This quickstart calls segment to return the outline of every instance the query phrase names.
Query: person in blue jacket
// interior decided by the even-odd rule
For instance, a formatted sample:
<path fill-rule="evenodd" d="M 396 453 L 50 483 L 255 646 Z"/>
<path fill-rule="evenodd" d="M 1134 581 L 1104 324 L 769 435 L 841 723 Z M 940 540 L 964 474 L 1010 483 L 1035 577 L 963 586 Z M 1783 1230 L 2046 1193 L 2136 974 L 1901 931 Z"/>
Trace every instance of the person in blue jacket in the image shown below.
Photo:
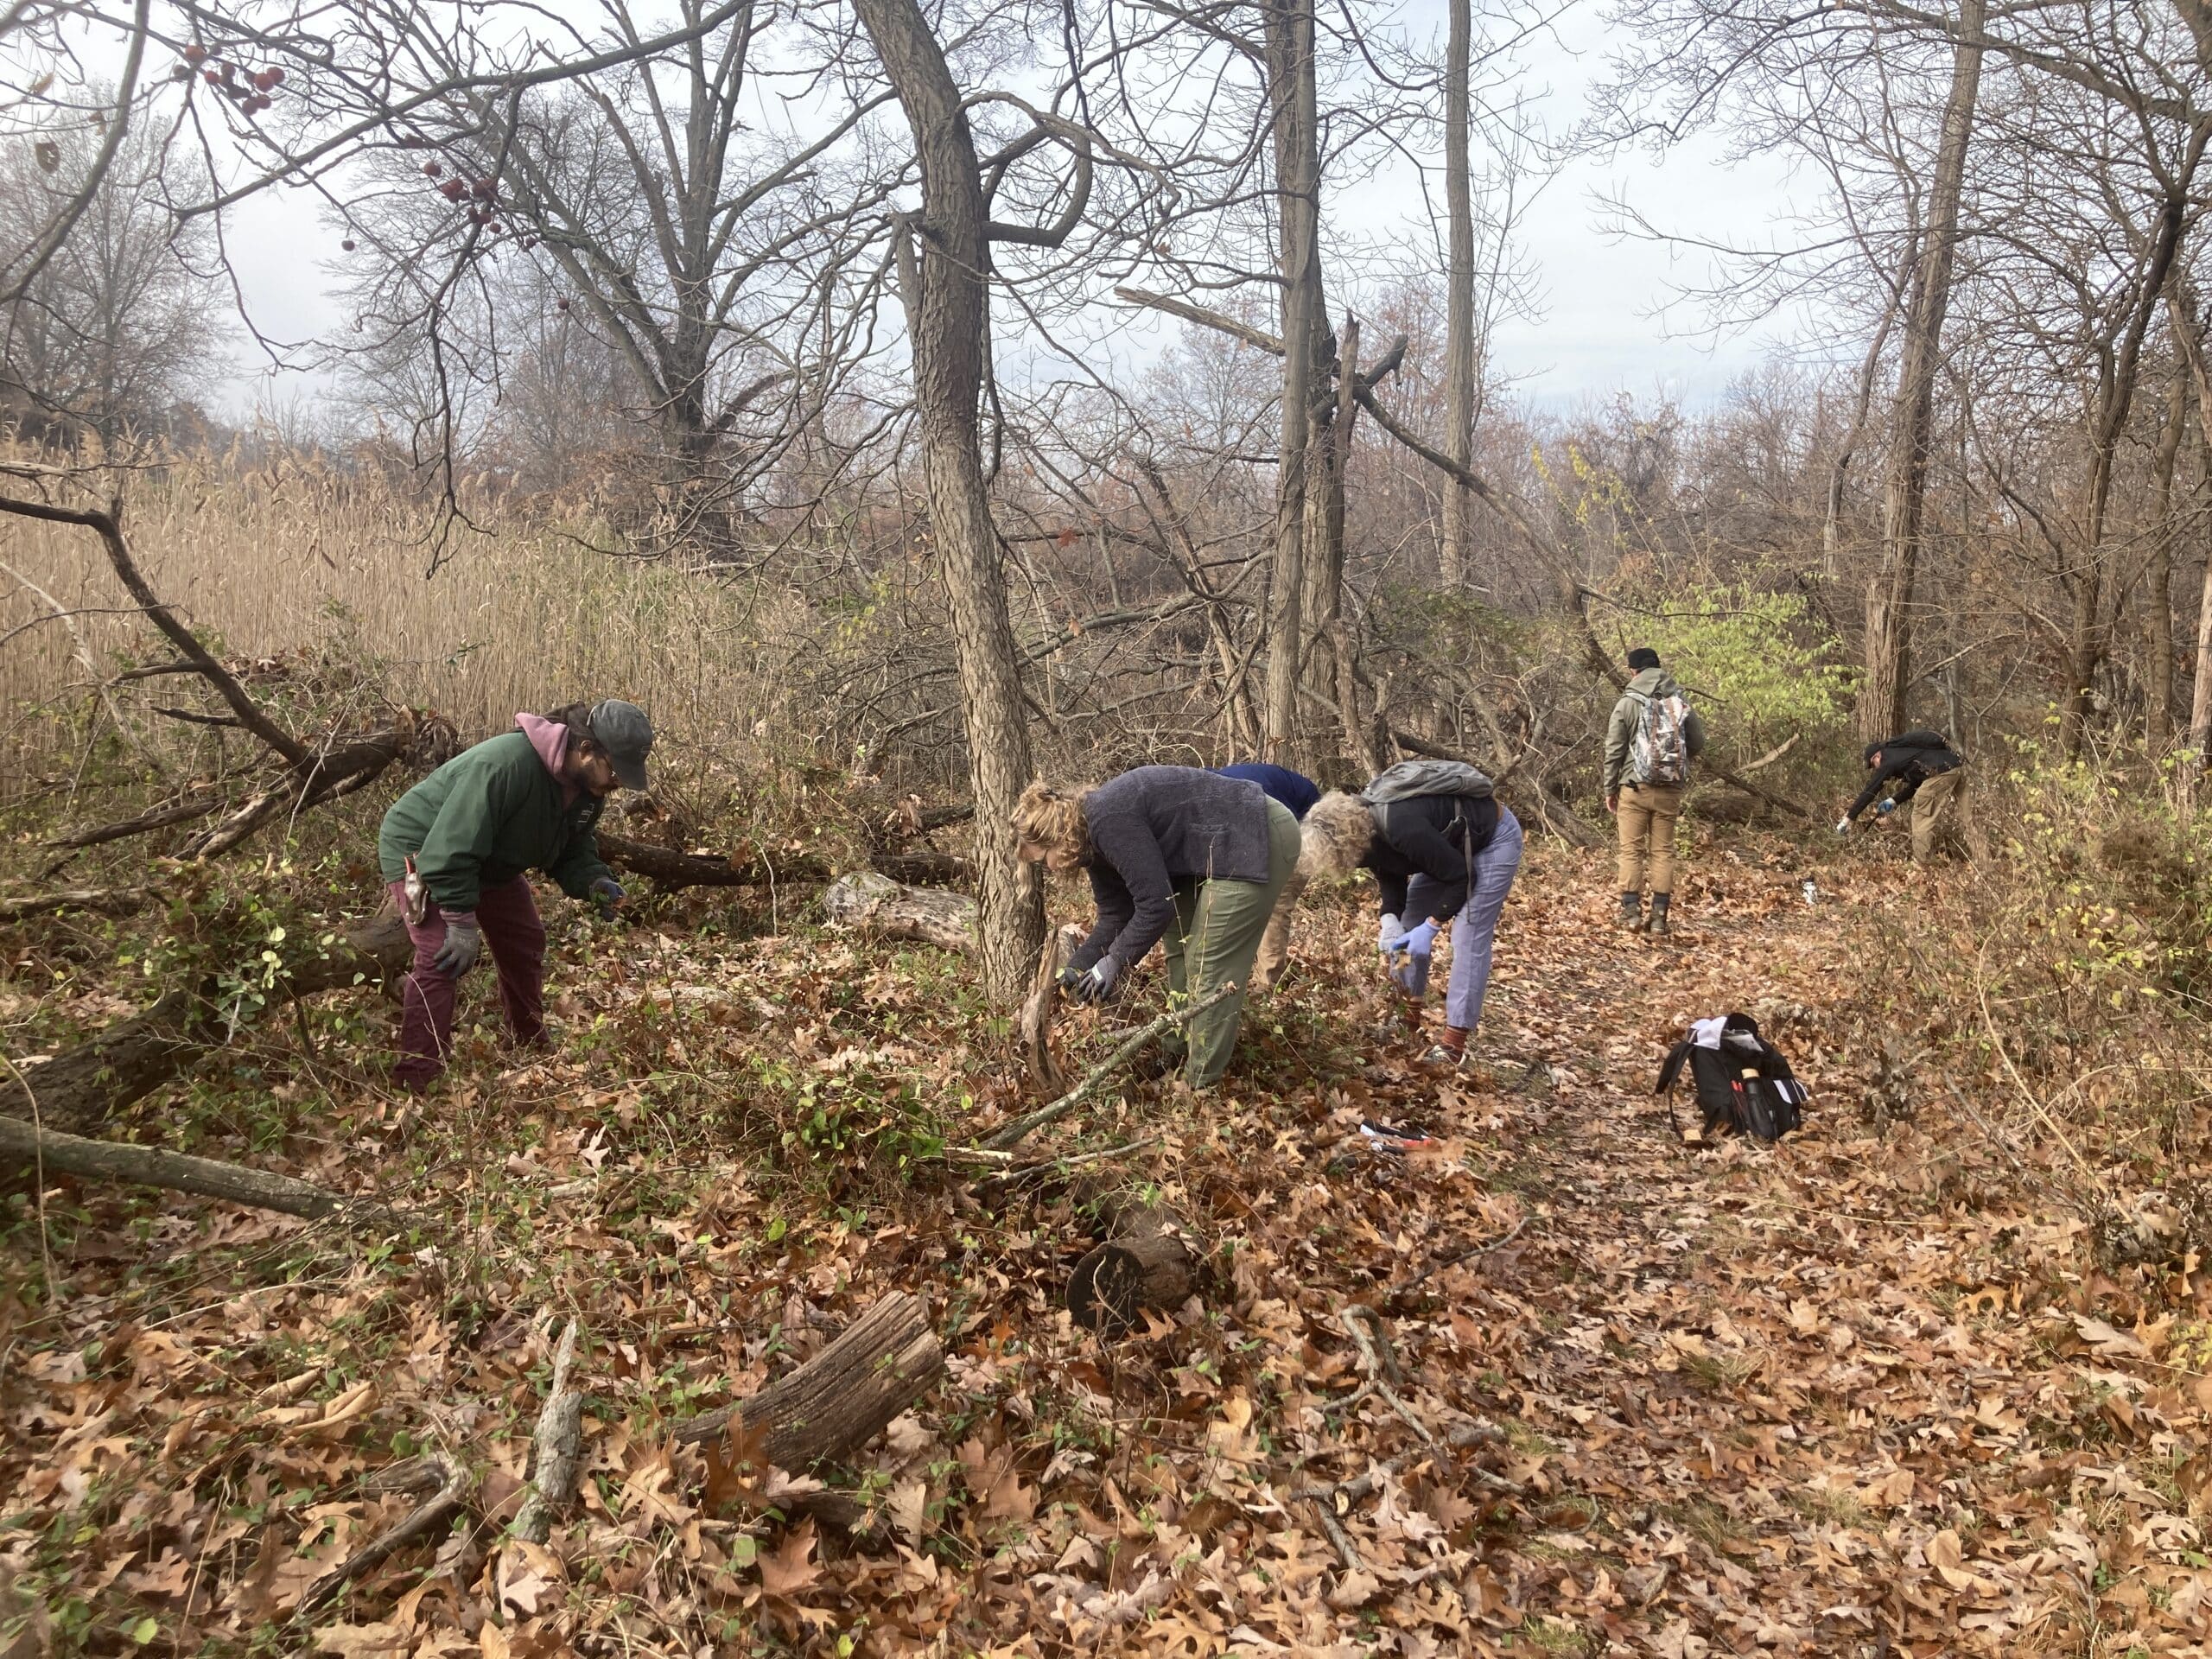
<path fill-rule="evenodd" d="M 1291 768 L 1270 763 L 1249 761 L 1210 769 L 1217 775 L 1255 783 L 1268 798 L 1285 806 L 1300 822 L 1321 797 L 1321 788 L 1313 780 Z"/>

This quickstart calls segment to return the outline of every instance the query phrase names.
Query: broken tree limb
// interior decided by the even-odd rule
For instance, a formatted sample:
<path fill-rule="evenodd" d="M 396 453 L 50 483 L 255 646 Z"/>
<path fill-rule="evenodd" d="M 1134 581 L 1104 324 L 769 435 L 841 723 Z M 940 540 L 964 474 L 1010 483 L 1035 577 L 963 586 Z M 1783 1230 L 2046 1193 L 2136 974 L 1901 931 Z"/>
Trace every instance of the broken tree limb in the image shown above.
<path fill-rule="evenodd" d="M 35 1105 L 22 1100 L 21 1090 L 0 1090 L 0 1115 L 33 1116 L 47 1128 L 76 1135 L 92 1134 L 111 1116 L 179 1074 L 194 1060 L 226 1040 L 231 1022 L 213 977 L 196 988 L 170 990 L 141 1013 L 110 1025 L 89 1039 L 22 1073 Z M 296 998 L 397 975 L 411 962 L 412 944 L 399 918 L 388 913 L 343 928 L 329 945 L 289 963 L 270 988 L 280 996 Z"/>
<path fill-rule="evenodd" d="M 823 894 L 824 906 L 833 925 L 877 938 L 917 941 L 957 952 L 971 952 L 976 947 L 976 900 L 945 888 L 909 887 L 877 871 L 860 871 L 841 875 Z"/>
<path fill-rule="evenodd" d="M 1016 1026 L 1031 1077 L 1040 1090 L 1057 1092 L 1065 1088 L 1065 1081 L 1051 1048 L 1051 1030 L 1057 1008 L 1059 976 L 1084 937 L 1082 930 L 1073 924 L 1064 924 L 1049 936 L 1043 945 L 1029 995 L 1020 1010 Z"/>
<path fill-rule="evenodd" d="M 554 1359 L 553 1370 L 535 1433 L 531 1488 L 513 1522 L 513 1535 L 540 1546 L 548 1541 L 554 1521 L 574 1498 L 582 1471 L 581 1456 L 582 1394 L 568 1387 L 569 1372 L 574 1359 L 578 1326 L 571 1318 L 561 1338 Z"/>
<path fill-rule="evenodd" d="M 153 898 L 153 888 L 141 887 L 99 889 L 73 889 L 0 899 L 0 923 L 12 923 L 63 911 L 84 911 L 114 916 L 127 915 L 144 907 Z"/>
<path fill-rule="evenodd" d="M 1034 1131 L 1058 1120 L 1096 1091 L 1109 1077 L 1138 1052 L 1176 1026 L 1185 1024 L 1241 991 L 1233 981 L 1216 988 L 1204 998 L 1180 1009 L 1170 1009 L 1126 1038 L 1072 1089 L 1048 1105 L 1000 1128 L 980 1143 L 987 1149 L 1011 1148 Z"/>
<path fill-rule="evenodd" d="M 206 792 L 157 807 L 127 819 L 71 832 L 53 839 L 47 844 L 56 849 L 80 849 L 130 837 L 206 816 L 224 804 L 221 796 Z"/>
<path fill-rule="evenodd" d="M 431 1535 L 461 1511 L 473 1486 L 473 1478 L 461 1461 L 430 1459 L 410 1469 L 404 1479 L 388 1474 L 380 1484 L 385 1490 L 416 1490 L 436 1484 L 431 1496 L 394 1527 L 347 1557 L 332 1573 L 315 1584 L 302 1598 L 299 1608 L 302 1615 L 327 1602 L 343 1586 L 368 1572 L 410 1544 Z"/>
<path fill-rule="evenodd" d="M 777 1467 L 798 1472 L 821 1459 L 840 1457 L 862 1446 L 926 1393 L 944 1370 L 944 1353 L 919 1299 L 901 1291 L 882 1298 L 811 1359 L 746 1402 L 690 1420 L 676 1429 L 677 1442 L 694 1446 L 715 1440 L 735 1423 L 744 1441 L 758 1441 L 762 1454 Z"/>
<path fill-rule="evenodd" d="M 404 1219 L 381 1201 L 358 1199 L 291 1178 L 235 1164 L 122 1142 L 92 1139 L 37 1127 L 16 1116 L 0 1116 L 0 1162 L 35 1166 L 43 1175 L 55 1173 L 168 1189 L 315 1220 L 333 1217 L 371 1225 L 388 1225 Z M 35 1079 L 36 1067 L 23 1075 Z"/>
<path fill-rule="evenodd" d="M 1179 1306 L 1192 1294 L 1198 1260 L 1177 1219 L 1154 1206 L 1128 1208 L 1117 1219 L 1108 1239 L 1086 1254 L 1076 1265 L 1065 1294 L 1065 1304 L 1076 1325 L 1111 1339 L 1135 1329 L 1142 1308 L 1168 1310 Z"/>

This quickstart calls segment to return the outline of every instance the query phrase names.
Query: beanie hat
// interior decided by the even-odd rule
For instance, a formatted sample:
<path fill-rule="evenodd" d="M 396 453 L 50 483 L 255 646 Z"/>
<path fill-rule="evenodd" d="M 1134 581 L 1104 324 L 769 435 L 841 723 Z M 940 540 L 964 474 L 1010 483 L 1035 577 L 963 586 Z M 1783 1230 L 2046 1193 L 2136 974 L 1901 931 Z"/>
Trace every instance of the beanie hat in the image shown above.
<path fill-rule="evenodd" d="M 1632 673 L 1661 667 L 1661 660 L 1656 652 L 1648 647 L 1638 647 L 1630 650 L 1626 658 L 1627 666 Z"/>

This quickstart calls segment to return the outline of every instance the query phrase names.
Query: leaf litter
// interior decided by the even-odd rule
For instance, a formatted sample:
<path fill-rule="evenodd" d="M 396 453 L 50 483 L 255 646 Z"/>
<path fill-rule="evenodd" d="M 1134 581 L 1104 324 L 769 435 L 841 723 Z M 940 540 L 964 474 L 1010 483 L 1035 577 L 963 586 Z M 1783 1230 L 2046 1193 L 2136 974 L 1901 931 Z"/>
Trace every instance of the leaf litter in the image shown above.
<path fill-rule="evenodd" d="M 1248 1018 L 1244 1054 L 1217 1097 L 1134 1083 L 1060 1127 L 1059 1151 L 1129 1150 L 1098 1164 L 985 1175 L 939 1156 L 1027 1104 L 1011 1051 L 948 957 L 827 935 L 790 950 L 722 938 L 703 906 L 624 941 L 574 931 L 559 940 L 557 1051 L 518 1065 L 476 1032 L 445 1093 L 413 1103 L 296 1051 L 248 1052 L 279 1129 L 219 1096 L 184 1102 L 203 1146 L 415 1205 L 440 1225 L 372 1240 L 181 1198 L 59 1186 L 19 1207 L 0 1305 L 0 1652 L 308 1650 L 343 1656 L 810 1652 L 1262 1654 L 2203 1654 L 2208 1383 L 2195 1263 L 2111 1270 L 2012 1151 L 1935 1109 L 1901 1122 L 1873 1106 L 1857 931 L 1902 880 L 1878 870 L 1830 878 L 1833 902 L 1808 911 L 1780 860 L 1720 859 L 1687 887 L 1672 946 L 1624 939 L 1583 868 L 1547 854 L 1526 868 L 1503 930 L 1478 1071 L 1433 1073 L 1385 1021 L 1359 926 L 1325 899 L 1301 920 L 1292 976 Z M 845 1466 L 763 1471 L 738 1446 L 681 1447 L 677 1422 L 758 1391 L 893 1289 L 925 1296 L 948 1352 L 947 1381 Z M 1815 1092 L 1808 1130 L 1775 1148 L 1680 1144 L 1649 1079 L 1688 1020 L 1739 1006 L 1759 1014 Z M 1111 1187 L 1187 1217 L 1204 1258 L 1198 1295 L 1109 1344 L 1074 1328 L 1059 1300 Z M 581 1499 L 543 1547 L 510 1537 L 558 1330 L 574 1316 L 587 1406 Z M 340 1563 L 406 1517 L 416 1499 L 373 1478 L 414 1457 L 459 1460 L 474 1482 L 467 1516 L 328 1592 Z M 1070 1041 L 1102 1049 L 1128 1009 L 1066 1020 Z M 1379 1141 L 1362 1122 L 1417 1128 L 1426 1141 Z"/>

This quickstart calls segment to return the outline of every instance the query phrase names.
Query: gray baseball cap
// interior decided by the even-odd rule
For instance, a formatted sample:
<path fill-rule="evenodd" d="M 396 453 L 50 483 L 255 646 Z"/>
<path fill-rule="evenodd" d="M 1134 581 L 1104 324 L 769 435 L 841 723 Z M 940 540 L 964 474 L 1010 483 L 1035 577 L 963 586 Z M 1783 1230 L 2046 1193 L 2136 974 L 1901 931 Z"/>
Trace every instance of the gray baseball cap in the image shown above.
<path fill-rule="evenodd" d="M 625 787 L 642 791 L 648 788 L 645 761 L 654 739 L 647 715 L 634 703 L 609 698 L 594 704 L 588 715 L 592 736 L 610 757 L 617 779 Z"/>

